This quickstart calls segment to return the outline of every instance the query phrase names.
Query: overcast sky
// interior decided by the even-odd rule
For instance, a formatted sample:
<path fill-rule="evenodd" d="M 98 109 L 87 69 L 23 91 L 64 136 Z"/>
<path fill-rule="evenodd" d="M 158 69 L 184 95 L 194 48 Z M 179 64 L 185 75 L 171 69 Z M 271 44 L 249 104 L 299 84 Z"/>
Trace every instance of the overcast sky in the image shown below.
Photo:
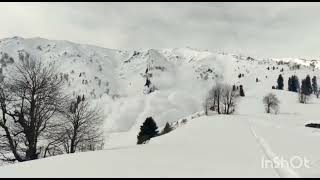
<path fill-rule="evenodd" d="M 32 37 L 40 37 L 57 40 L 68 40 L 80 43 L 91 44 L 111 48 L 163 48 L 190 47 L 218 51 L 241 53 L 254 56 L 273 57 L 320 57 L 320 3 L 209 3 L 116 3 L 103 2 L 99 3 L 0 3 L 0 38 L 19 36 L 27 38 Z"/>

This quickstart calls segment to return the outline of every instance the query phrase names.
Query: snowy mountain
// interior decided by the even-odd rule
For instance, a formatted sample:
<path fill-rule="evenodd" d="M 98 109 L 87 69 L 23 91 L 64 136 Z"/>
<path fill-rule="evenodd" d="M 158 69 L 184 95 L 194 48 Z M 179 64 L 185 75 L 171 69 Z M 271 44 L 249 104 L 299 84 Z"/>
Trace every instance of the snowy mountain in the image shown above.
<path fill-rule="evenodd" d="M 139 126 L 139 122 L 144 119 L 145 114 L 156 115 L 158 120 L 161 125 L 167 121 L 171 122 L 177 119 L 200 110 L 201 106 L 201 97 L 206 91 L 204 87 L 209 88 L 207 81 L 212 81 L 223 77 L 223 69 L 225 64 L 219 55 L 203 51 L 197 51 L 189 48 L 157 50 L 153 49 L 137 51 L 127 51 L 115 50 L 86 45 L 77 44 L 66 41 L 51 41 L 46 39 L 36 38 L 26 39 L 18 37 L 0 40 L 1 64 L 1 71 L 4 75 L 12 63 L 19 61 L 19 57 L 28 54 L 33 58 L 40 59 L 46 63 L 52 63 L 57 64 L 61 73 L 60 75 L 67 80 L 67 90 L 72 96 L 83 95 L 93 100 L 106 109 L 106 114 L 110 116 L 106 122 L 107 129 L 114 131 L 126 131 L 135 125 Z M 152 74 L 151 81 L 160 91 L 148 96 L 143 95 L 143 90 L 146 80 L 144 76 L 146 69 Z M 159 105 L 159 109 L 148 110 L 148 106 L 154 103 L 162 103 L 166 109 L 161 109 L 162 105 Z M 188 102 L 188 104 L 176 104 L 179 100 Z M 186 80 L 193 84 L 193 87 L 188 84 L 184 84 Z M 189 94 L 193 91 L 192 95 L 185 96 L 182 94 Z M 132 112 L 127 114 L 121 112 Z M 198 88 L 195 92 L 193 88 Z"/>
<path fill-rule="evenodd" d="M 320 156 L 317 152 L 319 136 L 319 131 L 304 127 L 305 123 L 317 120 L 320 100 L 312 96 L 309 104 L 299 104 L 296 93 L 287 91 L 288 87 L 287 81 L 290 76 L 297 75 L 301 81 L 307 75 L 320 77 L 319 61 L 290 58 L 280 58 L 257 59 L 253 57 L 222 53 L 217 53 L 189 48 L 132 50 L 115 50 L 63 41 L 55 41 L 38 38 L 26 39 L 19 37 L 0 39 L 1 65 L 0 73 L 5 76 L 9 71 L 12 64 L 19 61 L 19 56 L 28 54 L 45 62 L 57 64 L 62 76 L 68 81 L 66 91 L 74 96 L 83 94 L 103 109 L 106 116 L 104 127 L 106 138 L 105 150 L 52 157 L 31 162 L 20 163 L 0 168 L 0 176 L 5 177 L 19 176 L 28 177 L 94 177 L 231 177 L 316 177 L 320 175 Z M 226 82 L 231 85 L 243 85 L 246 95 L 240 98 L 234 115 L 203 115 L 203 103 L 209 89 L 218 81 Z M 177 128 L 168 134 L 154 138 L 147 145 L 135 146 L 139 127 L 148 116 L 152 116 L 161 129 L 167 122 L 175 124 Z M 273 159 L 278 156 L 289 158 L 296 155 L 304 156 L 311 161 L 311 168 L 261 168 L 261 158 Z M 262 99 L 268 92 L 274 92 L 279 98 L 281 103 L 279 115 L 265 114 Z M 157 90 L 149 94 L 142 93 L 148 77 Z M 279 73 L 284 77 L 284 90 L 275 90 L 270 87 L 276 86 Z M 34 173 L 29 168 L 36 169 L 41 168 L 41 172 Z M 51 170 L 58 167 L 59 175 Z"/>

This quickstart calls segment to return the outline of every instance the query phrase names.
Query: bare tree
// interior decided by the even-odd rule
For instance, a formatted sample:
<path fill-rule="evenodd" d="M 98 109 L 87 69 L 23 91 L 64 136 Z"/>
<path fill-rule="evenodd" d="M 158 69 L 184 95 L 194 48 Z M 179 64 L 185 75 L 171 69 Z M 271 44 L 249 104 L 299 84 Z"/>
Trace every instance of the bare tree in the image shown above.
<path fill-rule="evenodd" d="M 208 109 L 210 106 L 211 100 L 208 95 L 205 99 L 204 103 L 203 101 L 203 106 L 205 114 L 206 115 L 208 115 Z"/>
<path fill-rule="evenodd" d="M 276 114 L 279 110 L 279 105 L 280 101 L 278 99 L 275 94 L 271 93 L 267 94 L 263 99 L 263 102 L 265 106 L 266 113 L 270 113 L 272 109 Z"/>
<path fill-rule="evenodd" d="M 208 114 L 208 108 L 211 110 L 215 111 L 219 114 L 230 114 L 234 112 L 235 110 L 236 101 L 239 96 L 239 92 L 235 89 L 232 88 L 232 86 L 226 84 L 218 83 L 209 91 L 207 98 L 206 98 L 204 103 L 205 113 Z"/>
<path fill-rule="evenodd" d="M 15 64 L 9 77 L 6 77 L 0 84 L 0 100 L 1 110 L 0 125 L 1 129 L 0 133 L 1 137 L 0 152 L 3 160 L 12 161 L 24 161 L 38 159 L 41 152 L 41 147 L 38 142 L 46 133 L 50 133 L 47 130 L 56 126 L 54 119 L 55 115 L 62 112 L 65 97 L 62 92 L 63 82 L 58 76 L 55 66 L 51 65 L 46 66 L 39 61 L 32 58 L 28 55 L 20 57 L 21 61 Z M 40 143 L 46 143 L 44 140 Z"/>
<path fill-rule="evenodd" d="M 82 99 L 79 95 L 76 101 L 71 101 L 70 106 L 69 104 L 69 109 L 65 111 L 65 115 L 66 121 L 63 126 L 61 126 L 60 132 L 60 136 L 56 136 L 58 141 L 61 142 L 66 153 L 74 153 L 77 151 L 81 151 L 94 150 L 98 148 L 103 144 L 103 130 L 102 132 L 103 117 L 101 111 L 98 109 L 94 109 L 89 106 L 89 102 L 83 98 Z"/>
<path fill-rule="evenodd" d="M 236 101 L 239 96 L 239 92 L 238 94 L 237 91 L 233 90 L 231 86 L 229 85 L 224 85 L 222 89 L 222 100 L 223 110 L 222 108 L 223 114 L 230 114 L 234 112 L 235 111 Z"/>
<path fill-rule="evenodd" d="M 218 99 L 216 95 L 217 91 L 215 85 L 213 88 L 209 90 L 207 97 L 206 97 L 204 102 L 203 103 L 204 110 L 206 115 L 208 115 L 208 109 L 213 110 L 211 111 L 215 111 L 215 108 L 217 100 Z"/>
<path fill-rule="evenodd" d="M 203 105 L 204 105 L 205 113 L 207 116 L 208 114 L 208 109 L 212 110 L 213 111 L 217 110 L 217 111 L 220 115 L 220 103 L 222 87 L 221 84 L 217 84 L 210 89 L 206 98 Z"/>

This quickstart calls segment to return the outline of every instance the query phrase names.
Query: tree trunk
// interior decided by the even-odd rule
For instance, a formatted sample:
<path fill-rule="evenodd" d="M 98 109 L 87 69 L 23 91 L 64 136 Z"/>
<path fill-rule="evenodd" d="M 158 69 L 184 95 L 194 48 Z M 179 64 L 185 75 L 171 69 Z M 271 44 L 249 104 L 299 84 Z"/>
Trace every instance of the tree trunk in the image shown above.
<path fill-rule="evenodd" d="M 36 109 L 35 90 L 36 89 L 32 89 L 32 92 L 30 106 L 30 114 L 29 112 L 30 120 L 31 121 L 29 127 L 27 126 L 25 130 L 27 138 L 28 144 L 28 148 L 26 152 L 26 160 L 31 160 L 38 159 L 37 148 L 37 135 L 36 125 L 37 119 L 35 113 Z M 22 119 L 21 119 L 22 121 L 24 120 Z"/>
<path fill-rule="evenodd" d="M 76 145 L 77 133 L 77 128 L 75 127 L 71 141 L 70 148 L 70 153 L 75 153 L 76 149 Z"/>
<path fill-rule="evenodd" d="M 228 109 L 230 109 L 230 105 L 228 103 L 227 106 L 227 113 L 228 115 L 230 110 Z"/>
<path fill-rule="evenodd" d="M 37 149 L 36 148 L 36 144 L 32 144 L 31 146 L 30 144 L 26 152 L 26 160 L 33 160 L 38 159 Z"/>
<path fill-rule="evenodd" d="M 217 110 L 218 114 L 221 114 L 220 109 L 220 97 L 219 96 L 221 95 L 218 95 L 217 102 Z"/>
<path fill-rule="evenodd" d="M 208 108 L 206 103 L 205 108 L 205 115 L 208 115 Z"/>
<path fill-rule="evenodd" d="M 215 111 L 216 99 L 217 98 L 214 98 L 213 103 L 212 110 Z"/>

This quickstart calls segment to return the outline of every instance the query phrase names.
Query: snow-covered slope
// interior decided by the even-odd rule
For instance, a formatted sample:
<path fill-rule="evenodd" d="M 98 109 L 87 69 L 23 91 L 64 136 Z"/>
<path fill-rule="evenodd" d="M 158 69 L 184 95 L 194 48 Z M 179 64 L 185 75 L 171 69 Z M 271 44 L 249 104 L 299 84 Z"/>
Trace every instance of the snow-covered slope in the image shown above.
<path fill-rule="evenodd" d="M 281 100 L 283 109 L 279 115 L 267 115 L 262 112 L 263 107 L 260 103 L 261 100 L 250 94 L 240 102 L 242 112 L 234 115 L 215 115 L 189 118 L 186 124 L 167 134 L 153 139 L 147 144 L 138 146 L 134 145 L 118 146 L 100 151 L 64 155 L 28 162 L 5 166 L 0 169 L 0 177 L 319 177 L 320 164 L 319 147 L 318 141 L 320 132 L 304 127 L 304 123 L 317 117 L 314 112 L 319 106 L 320 101 L 316 101 L 306 107 L 294 101 L 295 94 L 273 90 Z M 294 168 L 286 167 L 272 168 L 262 167 L 263 159 L 268 160 L 278 157 L 288 160 L 294 156 L 305 157 L 309 162 L 308 167 Z M 289 109 L 290 104 L 293 109 Z"/>
<path fill-rule="evenodd" d="M 190 48 L 172 49 L 165 49 L 159 50 L 153 49 L 136 51 L 134 50 L 130 51 L 114 50 L 87 45 L 77 44 L 66 41 L 55 41 L 38 38 L 27 39 L 19 37 L 14 37 L 0 40 L 1 64 L 1 72 L 5 75 L 6 71 L 10 68 L 11 64 L 19 61 L 19 57 L 28 54 L 32 57 L 48 63 L 53 63 L 57 65 L 61 73 L 60 75 L 67 80 L 67 87 L 69 94 L 75 96 L 84 94 L 88 98 L 94 100 L 98 105 L 104 109 L 107 116 L 105 126 L 107 131 L 117 132 L 130 130 L 135 126 L 139 126 L 146 116 L 154 116 L 158 123 L 162 125 L 200 110 L 203 97 L 205 92 L 212 84 L 215 79 L 223 79 L 225 70 L 229 66 L 223 61 L 228 58 L 220 56 L 216 54 L 205 51 L 198 51 Z M 144 85 L 146 81 L 145 72 L 147 68 L 152 75 L 151 80 L 158 90 L 157 92 L 148 96 L 143 94 Z"/>
<path fill-rule="evenodd" d="M 171 133 L 155 139 L 147 145 L 107 149 L 102 151 L 62 156 L 35 161 L 31 163 L 19 163 L 13 168 L 9 166 L 0 169 L 0 176 L 3 177 L 106 177 L 263 177 L 267 176 L 272 177 L 277 177 L 276 172 L 271 169 L 260 169 L 260 159 L 263 153 L 255 139 L 251 134 L 249 124 L 243 120 L 231 119 L 224 117 L 217 118 L 196 118 L 191 122 Z M 232 135 L 224 127 L 230 127 L 229 131 L 236 131 Z M 39 169 L 39 172 L 35 173 L 32 169 Z M 241 155 L 234 153 L 235 148 Z M 59 164 L 63 161 L 63 165 Z M 242 165 L 246 162 L 246 166 Z"/>
<path fill-rule="evenodd" d="M 116 67 L 117 69 L 118 62 L 124 59 L 128 56 L 125 52 L 114 50 L 85 45 L 81 45 L 66 41 L 51 41 L 39 38 L 26 39 L 19 37 L 0 40 L 0 52 L 5 53 L 15 61 L 19 61 L 19 55 L 29 53 L 31 57 L 49 63 L 55 62 L 63 75 L 65 75 L 68 80 L 70 88 L 78 94 L 87 94 L 93 97 L 100 97 L 105 94 L 113 95 L 117 94 L 118 88 Z M 2 64 L 3 68 L 7 64 Z"/>
<path fill-rule="evenodd" d="M 251 57 L 198 50 L 190 48 L 133 50 L 129 51 L 108 49 L 62 41 L 54 41 L 38 38 L 27 39 L 16 37 L 0 40 L 1 63 L 4 76 L 12 63 L 19 61 L 19 54 L 27 52 L 36 58 L 59 65 L 62 75 L 68 79 L 68 92 L 73 95 L 84 94 L 98 104 L 106 114 L 105 126 L 106 138 L 105 150 L 101 151 L 59 156 L 0 168 L 0 177 L 10 176 L 91 177 L 190 177 L 194 176 L 211 177 L 315 177 L 320 176 L 320 156 L 317 152 L 319 136 L 319 131 L 303 127 L 306 122 L 319 120 L 317 112 L 320 106 L 320 101 L 313 97 L 310 104 L 298 104 L 296 93 L 270 89 L 276 84 L 279 73 L 284 77 L 284 89 L 287 89 L 287 79 L 295 73 L 300 80 L 308 75 L 320 77 L 319 61 L 295 59 L 256 59 Z M 243 85 L 246 96 L 240 99 L 236 113 L 228 116 L 214 115 L 207 117 L 198 117 L 192 114 L 202 111 L 202 104 L 208 90 L 217 81 L 223 81 L 230 84 Z M 148 116 L 152 116 L 160 128 L 167 122 L 174 122 L 188 119 L 187 123 L 168 134 L 152 139 L 148 145 L 136 146 L 136 136 L 142 123 Z M 272 159 L 277 156 L 289 158 L 295 155 L 306 156 L 311 162 L 311 168 L 302 168 L 298 169 L 286 168 L 265 169 L 261 167 L 262 158 Z M 269 92 L 274 92 L 281 100 L 280 115 L 265 115 L 261 98 Z M 151 81 L 158 90 L 149 94 L 142 94 L 146 80 L 146 71 L 152 75 Z M 42 170 L 36 173 L 28 168 Z M 58 169 L 52 172 L 53 167 Z M 314 62 L 313 66 L 308 62 Z M 239 74 L 245 75 L 239 78 Z"/>

